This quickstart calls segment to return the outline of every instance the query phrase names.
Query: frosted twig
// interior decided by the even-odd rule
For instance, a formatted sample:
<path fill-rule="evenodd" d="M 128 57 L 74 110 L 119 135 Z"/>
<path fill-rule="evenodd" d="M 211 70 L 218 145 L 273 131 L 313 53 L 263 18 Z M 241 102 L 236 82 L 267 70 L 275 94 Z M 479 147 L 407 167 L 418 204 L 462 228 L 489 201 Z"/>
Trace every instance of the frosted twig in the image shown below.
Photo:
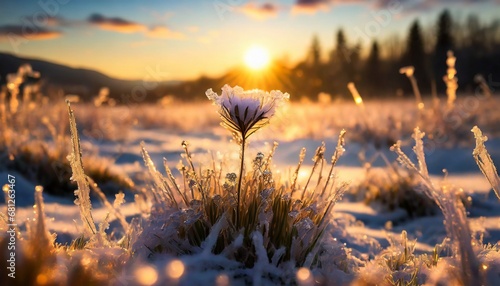
<path fill-rule="evenodd" d="M 408 78 L 410 80 L 415 97 L 418 109 L 420 110 L 424 108 L 424 104 L 418 87 L 417 81 L 414 75 L 414 67 L 412 66 L 406 66 L 408 67 L 403 67 L 398 71 L 402 74 L 405 74 Z"/>
<path fill-rule="evenodd" d="M 306 152 L 306 148 L 302 148 L 299 157 L 299 161 L 296 169 L 293 175 L 292 183 L 291 188 L 291 195 L 289 196 L 293 197 L 293 194 L 296 189 L 296 185 L 298 178 L 301 166 L 304 160 Z"/>
<path fill-rule="evenodd" d="M 117 199 L 115 202 L 116 207 L 110 203 L 107 199 L 105 195 L 95 182 L 91 178 L 87 176 L 87 178 L 90 184 L 91 188 L 98 196 L 106 207 L 107 207 L 108 211 L 112 212 L 118 220 L 123 228 L 125 232 L 129 227 L 127 222 L 125 218 L 121 212 L 119 208 L 120 203 L 120 200 L 118 196 L 123 196 L 123 193 L 117 194 Z"/>
<path fill-rule="evenodd" d="M 345 151 L 344 147 L 345 143 L 344 139 L 346 131 L 343 128 L 340 133 L 335 151 L 332 157 L 331 163 L 331 167 L 328 175 L 327 180 L 322 191 L 321 196 L 323 196 L 328 186 L 332 176 L 333 176 L 333 171 L 334 167 L 339 159 L 343 154 Z"/>
<path fill-rule="evenodd" d="M 313 158 L 314 164 L 312 168 L 311 172 L 305 185 L 302 192 L 301 199 L 302 201 L 304 198 L 304 196 L 307 190 L 307 188 L 316 169 L 319 163 L 323 160 L 324 156 L 325 148 L 325 144 L 326 143 L 322 142 L 322 145 L 318 147 Z"/>
<path fill-rule="evenodd" d="M 43 190 L 43 186 L 35 186 L 35 204 L 36 226 L 36 230 L 32 242 L 42 249 L 48 250 L 53 248 L 53 238 L 50 234 L 46 227 L 45 222 L 44 203 L 42 194 Z"/>
<path fill-rule="evenodd" d="M 456 76 L 457 72 L 455 68 L 456 58 L 451 50 L 447 52 L 447 58 L 446 63 L 448 67 L 447 70 L 446 75 L 443 76 L 443 80 L 445 83 L 447 87 L 446 91 L 448 98 L 447 105 L 448 103 L 448 108 L 453 108 L 456 98 L 456 92 L 458 88 L 458 80 Z"/>
<path fill-rule="evenodd" d="M 402 151 L 400 147 L 400 141 L 390 149 L 398 154 L 398 161 L 403 165 L 419 174 L 426 188 L 422 188 L 423 193 L 435 201 L 443 213 L 445 220 L 445 225 L 448 235 L 456 245 L 456 255 L 460 258 L 461 268 L 460 276 L 464 285 L 481 284 L 482 279 L 479 270 L 479 264 L 472 247 L 471 238 L 471 234 L 467 219 L 465 208 L 462 202 L 458 200 L 455 193 L 447 185 L 439 189 L 434 186 L 428 173 L 425 158 L 423 143 L 422 139 L 425 134 L 416 127 L 413 136 L 415 140 L 415 145 L 413 149 L 419 162 L 419 170 Z"/>
<path fill-rule="evenodd" d="M 67 159 L 69 160 L 71 166 L 72 172 L 71 180 L 77 182 L 78 188 L 75 192 L 77 198 L 74 202 L 79 207 L 81 219 L 84 224 L 87 234 L 96 234 L 97 230 L 95 224 L 91 211 L 92 209 L 90 198 L 90 187 L 84 172 L 79 137 L 75 117 L 70 105 L 70 101 L 66 101 L 68 108 L 72 148 L 72 153 L 68 155 Z"/>
<path fill-rule="evenodd" d="M 157 190 L 154 190 L 156 197 L 160 198 L 162 204 L 169 203 L 173 205 L 178 209 L 178 204 L 176 200 L 172 191 L 162 176 L 157 170 L 149 154 L 146 150 L 144 146 L 144 142 L 141 142 L 141 151 L 145 164 L 149 171 L 150 175 L 151 175 L 156 186 Z"/>
<path fill-rule="evenodd" d="M 476 146 L 473 152 L 473 156 L 477 164 L 482 172 L 489 182 L 493 189 L 497 197 L 500 199 L 500 179 L 497 172 L 496 168 L 484 144 L 488 138 L 485 136 L 483 136 L 481 130 L 476 126 L 474 126 L 471 131 L 473 132 L 476 140 Z"/>

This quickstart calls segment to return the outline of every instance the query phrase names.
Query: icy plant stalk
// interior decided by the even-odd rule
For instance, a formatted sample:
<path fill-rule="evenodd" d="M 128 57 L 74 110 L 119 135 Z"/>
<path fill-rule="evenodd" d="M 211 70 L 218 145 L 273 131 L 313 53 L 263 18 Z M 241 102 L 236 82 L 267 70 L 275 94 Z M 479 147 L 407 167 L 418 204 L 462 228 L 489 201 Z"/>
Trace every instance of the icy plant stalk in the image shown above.
<path fill-rule="evenodd" d="M 69 101 L 66 101 L 68 108 L 72 148 L 72 153 L 67 158 L 70 162 L 72 173 L 71 180 L 77 182 L 78 188 L 75 192 L 76 198 L 75 203 L 79 207 L 81 219 L 85 227 L 85 231 L 87 235 L 93 235 L 97 232 L 91 211 L 92 208 L 90 198 L 90 190 L 89 183 L 84 172 L 79 137 L 75 118 Z"/>
<path fill-rule="evenodd" d="M 408 67 L 404 67 L 399 70 L 400 74 L 404 74 L 407 76 L 411 83 L 413 91 L 415 96 L 418 109 L 420 110 L 424 108 L 424 104 L 418 87 L 416 79 L 414 76 L 414 67 L 412 66 L 406 66 Z"/>
<path fill-rule="evenodd" d="M 245 146 L 250 135 L 269 123 L 270 118 L 275 114 L 276 108 L 289 98 L 289 94 L 278 91 L 265 92 L 257 89 L 245 91 L 241 87 L 237 86 L 233 88 L 226 84 L 223 88 L 220 96 L 209 88 L 206 92 L 207 97 L 212 100 L 214 104 L 219 106 L 219 114 L 222 120 L 221 125 L 230 131 L 236 141 L 241 147 L 241 161 L 237 189 L 236 225 L 239 227 L 240 217 L 240 203 L 242 178 L 244 173 L 244 168 Z"/>
<path fill-rule="evenodd" d="M 366 113 L 366 111 L 362 98 L 353 82 L 349 82 L 347 86 L 347 87 L 351 93 L 356 104 L 361 109 L 363 121 L 365 125 L 366 128 L 369 128 L 369 125 Z"/>
<path fill-rule="evenodd" d="M 453 52 L 448 50 L 446 63 L 448 67 L 447 72 L 447 74 L 443 77 L 443 81 L 444 81 L 447 87 L 446 91 L 448 99 L 447 103 L 449 108 L 453 108 L 454 107 L 454 103 L 456 99 L 456 91 L 458 88 L 458 80 L 456 77 L 457 72 L 455 68 L 456 58 L 453 53 Z"/>
<path fill-rule="evenodd" d="M 362 109 L 364 109 L 363 101 L 362 98 L 359 93 L 353 82 L 349 82 L 347 86 L 352 95 L 354 100 L 356 104 L 356 105 L 361 106 Z"/>
<path fill-rule="evenodd" d="M 331 166 L 330 170 L 328 174 L 327 180 L 321 194 L 322 197 L 324 195 L 326 190 L 329 185 L 329 183 L 333 176 L 333 169 L 337 162 L 344 153 L 345 151 L 344 147 L 345 143 L 345 139 L 344 139 L 346 132 L 343 128 L 340 133 L 335 151 L 331 159 Z"/>
<path fill-rule="evenodd" d="M 141 150 L 145 164 L 147 167 L 152 177 L 156 187 L 157 188 L 153 189 L 155 201 L 159 204 L 165 204 L 165 206 L 174 206 L 178 208 L 178 204 L 175 199 L 173 191 L 157 170 L 152 160 L 149 155 L 144 146 L 144 142 L 141 142 Z"/>
<path fill-rule="evenodd" d="M 497 172 L 496 168 L 487 150 L 484 143 L 489 139 L 482 134 L 481 130 L 475 125 L 472 130 L 471 130 L 474 134 L 476 141 L 476 146 L 473 152 L 473 156 L 476 162 L 480 169 L 491 185 L 497 196 L 500 200 L 500 179 Z"/>
<path fill-rule="evenodd" d="M 300 169 L 304 160 L 306 152 L 306 148 L 302 148 L 299 157 L 299 161 L 297 165 L 296 169 L 293 175 L 291 187 L 291 197 L 293 197 L 293 193 L 295 192 L 298 178 L 299 176 Z"/>
<path fill-rule="evenodd" d="M 6 93 L 2 90 L 0 90 L 0 133 L 2 134 L 0 139 L 1 139 L 0 143 L 2 147 L 9 146 L 11 142 L 11 137 L 10 135 L 11 131 L 8 124 L 7 123 L 7 116 L 6 97 Z"/>
<path fill-rule="evenodd" d="M 53 246 L 53 238 L 50 234 L 46 227 L 45 223 L 44 204 L 42 195 L 43 191 L 43 186 L 36 186 L 35 189 L 35 206 L 34 206 L 36 218 L 36 222 L 35 231 L 33 237 L 29 240 L 34 244 L 34 248 L 46 250 L 50 250 Z"/>
<path fill-rule="evenodd" d="M 10 108 L 10 112 L 14 115 L 17 111 L 19 104 L 18 96 L 19 92 L 19 87 L 22 83 L 22 78 L 18 77 L 18 75 L 16 74 L 8 74 L 7 77 L 7 87 L 9 91 L 11 97 L 10 98 L 9 106 Z"/>
<path fill-rule="evenodd" d="M 9 91 L 11 96 L 10 103 L 10 111 L 14 114 L 17 112 L 19 104 L 18 96 L 20 91 L 19 88 L 22 83 L 29 77 L 34 78 L 40 78 L 40 73 L 32 70 L 31 64 L 22 64 L 19 68 L 17 73 L 7 74 L 6 78 L 7 80 L 7 87 Z"/>
<path fill-rule="evenodd" d="M 413 150 L 417 157 L 419 166 L 418 169 L 401 149 L 399 141 L 390 149 L 397 153 L 399 162 L 410 170 L 416 172 L 422 179 L 425 186 L 422 189 L 423 193 L 433 199 L 442 211 L 445 218 L 445 225 L 448 235 L 452 240 L 456 247 L 455 253 L 460 260 L 461 266 L 461 271 L 460 273 L 463 285 L 479 285 L 482 280 L 479 270 L 479 264 L 472 248 L 471 235 L 464 205 L 456 196 L 455 191 L 447 186 L 440 188 L 435 187 L 429 176 L 425 159 L 423 138 L 425 134 L 416 127 L 413 136 L 415 143 Z"/>

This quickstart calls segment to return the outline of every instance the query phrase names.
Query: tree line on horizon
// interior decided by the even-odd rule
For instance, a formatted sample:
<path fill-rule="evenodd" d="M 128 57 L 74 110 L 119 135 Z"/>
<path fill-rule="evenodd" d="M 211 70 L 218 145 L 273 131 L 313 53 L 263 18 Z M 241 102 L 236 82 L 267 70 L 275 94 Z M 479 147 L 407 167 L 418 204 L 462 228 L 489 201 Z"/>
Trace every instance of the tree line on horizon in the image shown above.
<path fill-rule="evenodd" d="M 500 19 L 495 19 L 489 23 L 483 23 L 478 15 L 470 14 L 464 21 L 455 21 L 448 10 L 443 10 L 439 15 L 434 25 L 423 27 L 418 18 L 413 21 L 403 39 L 397 34 L 381 40 L 373 38 L 368 51 L 364 53 L 361 43 L 350 43 L 343 29 L 339 28 L 334 35 L 334 47 L 328 53 L 324 53 L 318 38 L 314 36 L 305 57 L 297 64 L 291 67 L 280 61 L 275 62 L 273 67 L 261 76 L 261 80 L 272 77 L 276 79 L 262 82 L 258 87 L 264 89 L 281 89 L 295 95 L 295 99 L 304 97 L 315 101 L 319 93 L 324 92 L 330 94 L 334 97 L 350 97 L 346 84 L 353 81 L 363 96 L 369 98 L 389 97 L 411 93 L 411 86 L 407 78 L 399 73 L 399 68 L 411 65 L 415 67 L 415 74 L 420 90 L 424 95 L 430 95 L 433 89 L 439 94 L 444 94 L 446 88 L 443 79 L 447 68 L 446 63 L 447 51 L 452 50 L 457 59 L 456 65 L 459 88 L 459 92 L 474 92 L 477 86 L 474 80 L 475 74 L 481 74 L 493 90 L 500 85 Z M 241 79 L 246 75 L 238 76 L 236 74 L 246 73 L 242 70 L 234 70 L 220 78 L 212 78 L 204 77 L 162 90 L 163 94 L 169 93 L 185 99 L 202 98 L 207 86 L 217 88 L 225 83 L 251 88 L 256 86 L 245 86 Z M 328 58 L 324 60 L 323 54 L 328 54 Z"/>
<path fill-rule="evenodd" d="M 378 39 L 373 39 L 367 58 L 361 58 L 362 46 L 358 43 L 353 45 L 349 43 L 343 30 L 339 29 L 336 34 L 335 47 L 330 53 L 328 61 L 321 61 L 319 54 L 321 53 L 318 39 L 314 36 L 308 57 L 295 68 L 312 77 L 304 80 L 310 84 L 304 84 L 309 90 L 304 93 L 313 95 L 323 91 L 332 94 L 345 94 L 347 90 L 346 86 L 348 82 L 354 82 L 360 91 L 370 97 L 377 97 L 393 94 L 398 91 L 411 92 L 411 86 L 406 77 L 398 74 L 400 67 L 411 65 L 415 67 L 415 76 L 418 82 L 420 90 L 425 94 L 431 94 L 434 84 L 437 93 L 444 93 L 446 87 L 442 79 L 446 72 L 446 60 L 448 50 L 453 51 L 457 59 L 458 76 L 460 91 L 472 92 L 476 86 L 474 80 L 475 74 L 481 74 L 494 85 L 500 71 L 500 22 L 496 20 L 488 24 L 482 24 L 478 15 L 470 14 L 463 23 L 453 21 L 451 13 L 446 9 L 439 15 L 434 27 L 422 28 L 419 19 L 413 21 L 403 41 L 394 36 L 381 43 Z"/>

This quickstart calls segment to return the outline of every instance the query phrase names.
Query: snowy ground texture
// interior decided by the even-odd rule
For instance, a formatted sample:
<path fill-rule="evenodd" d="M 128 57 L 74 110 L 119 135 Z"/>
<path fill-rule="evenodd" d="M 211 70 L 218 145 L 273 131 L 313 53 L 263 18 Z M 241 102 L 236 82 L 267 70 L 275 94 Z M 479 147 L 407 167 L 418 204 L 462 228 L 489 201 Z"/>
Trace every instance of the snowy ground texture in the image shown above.
<path fill-rule="evenodd" d="M 395 162 L 397 155 L 389 150 L 394 140 L 402 139 L 404 152 L 417 164 L 417 159 L 412 152 L 414 141 L 410 138 L 416 115 L 411 100 L 395 103 L 375 103 L 367 108 L 370 124 L 355 122 L 349 114 L 358 112 L 356 106 L 340 103 L 345 108 L 305 104 L 292 106 L 293 119 L 289 112 L 278 116 L 275 123 L 255 134 L 249 142 L 245 164 L 248 168 L 259 151 L 268 154 L 275 140 L 279 145 L 272 160 L 274 177 L 286 181 L 292 178 L 303 146 L 308 151 L 298 176 L 299 184 L 304 185 L 312 169 L 314 152 L 324 141 L 326 145 L 325 160 L 329 161 L 335 149 L 340 129 L 345 128 L 347 132 L 345 152 L 335 167 L 335 184 L 347 183 L 349 189 L 328 215 L 329 222 L 315 255 L 299 266 L 292 262 L 279 263 L 267 255 L 262 234 L 256 232 L 251 235 L 251 243 L 255 246 L 256 262 L 252 267 L 244 266 L 226 253 L 212 254 L 218 234 L 212 234 L 225 222 L 219 222 L 212 227 L 211 235 L 193 253 L 154 255 L 142 246 L 135 247 L 135 254 L 121 242 L 111 241 L 124 235 L 137 245 L 157 238 L 144 237 L 153 228 L 169 228 L 157 222 L 164 218 L 163 224 L 173 219 L 169 210 L 144 212 L 144 208 L 155 208 L 139 204 L 130 190 L 125 192 L 125 203 L 117 208 L 132 230 L 141 219 L 143 232 L 138 231 L 129 237 L 118 220 L 111 214 L 107 237 L 89 247 L 55 253 L 57 272 L 71 272 L 70 264 L 79 259 L 83 268 L 90 270 L 100 267 L 107 269 L 107 278 L 95 281 L 113 285 L 332 285 L 421 285 L 500 285 L 500 203 L 473 158 L 474 136 L 462 131 L 471 129 L 470 123 L 487 123 L 482 130 L 491 138 L 485 143 L 493 161 L 500 165 L 500 137 L 498 133 L 499 121 L 494 113 L 500 105 L 495 100 L 485 119 L 477 120 L 464 115 L 459 128 L 443 124 L 424 116 L 420 124 L 436 124 L 434 138 L 426 139 L 426 160 L 431 179 L 436 186 L 443 184 L 460 191 L 466 202 L 466 225 L 448 229 L 451 224 L 440 210 L 425 216 L 410 216 L 404 208 L 397 207 L 389 209 L 376 199 L 369 203 L 356 192 L 369 175 L 378 177 L 381 183 L 372 187 L 378 188 L 389 181 L 391 169 L 395 168 L 405 175 L 407 171 Z M 112 138 L 86 136 L 84 129 L 91 130 L 92 120 L 85 116 L 94 107 L 75 104 L 76 119 L 82 136 L 83 157 L 89 154 L 112 159 L 112 171 L 131 177 L 137 189 L 147 189 L 153 184 L 141 156 L 141 141 L 159 171 L 164 174 L 164 158 L 176 177 L 181 176 L 177 168 L 184 152 L 181 142 L 188 141 L 195 166 L 210 166 L 213 158 L 224 161 L 225 169 L 237 173 L 239 166 L 239 147 L 222 127 L 218 126 L 215 109 L 208 105 L 195 106 L 193 111 L 186 111 L 186 122 L 182 123 L 182 112 L 174 106 L 160 107 L 142 107 L 141 111 L 128 111 L 126 118 L 118 117 L 122 107 L 107 107 L 106 115 L 99 114 L 101 122 L 114 121 L 114 126 L 98 129 Z M 43 192 L 44 210 L 47 232 L 56 235 L 55 242 L 68 245 L 85 233 L 79 209 L 70 198 L 55 197 Z M 1 183 L 9 174 L 16 177 L 16 219 L 28 250 L 33 239 L 28 232 L 35 232 L 37 215 L 33 213 L 35 182 L 28 181 L 23 174 L 7 170 L 0 172 Z M 96 196 L 92 196 L 92 217 L 97 224 L 104 222 L 110 211 Z M 66 279 L 52 275 L 36 276 L 36 285 L 49 285 L 53 277 L 57 283 Z M 13 284 L 2 267 L 0 280 Z M 463 246 L 459 239 L 468 239 L 471 255 Z M 374 111 L 379 106 L 387 106 L 382 115 Z M 319 114 L 308 120 L 313 113 L 323 113 L 328 120 L 321 120 Z M 464 238 L 460 232 L 465 228 L 472 237 Z M 463 274 L 464 269 L 472 265 L 478 268 Z M 159 114 L 157 119 L 146 118 L 152 113 Z M 436 137 L 448 131 L 446 139 Z M 201 112 L 205 115 L 190 115 Z"/>

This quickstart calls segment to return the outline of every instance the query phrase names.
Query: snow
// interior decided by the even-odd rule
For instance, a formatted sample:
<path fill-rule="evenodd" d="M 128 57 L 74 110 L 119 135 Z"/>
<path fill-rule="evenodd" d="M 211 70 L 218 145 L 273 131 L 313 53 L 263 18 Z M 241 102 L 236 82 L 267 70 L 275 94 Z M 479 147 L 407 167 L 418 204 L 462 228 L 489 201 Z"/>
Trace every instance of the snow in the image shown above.
<path fill-rule="evenodd" d="M 202 164 L 211 159 L 210 152 L 219 156 L 224 156 L 234 161 L 235 165 L 238 158 L 239 147 L 227 136 L 206 132 L 183 134 L 173 134 L 163 129 L 156 129 L 146 130 L 137 128 L 129 132 L 128 140 L 124 142 L 113 142 L 107 141 L 98 146 L 99 155 L 114 158 L 114 167 L 132 176 L 146 171 L 140 151 L 140 141 L 145 141 L 145 146 L 155 165 L 163 166 L 163 158 L 167 159 L 168 164 L 174 172 L 183 152 L 181 144 L 183 140 L 189 141 L 194 161 Z M 447 169 L 449 173 L 446 180 L 452 184 L 462 187 L 467 191 L 485 195 L 492 189 L 473 160 L 471 147 L 458 147 L 451 149 L 438 149 L 425 154 L 431 178 L 437 182 L 443 179 L 442 169 Z M 315 149 L 325 140 L 309 139 L 299 139 L 282 142 L 278 141 L 279 145 L 273 160 L 274 165 L 283 173 L 294 169 L 299 159 L 299 154 L 302 147 L 307 149 L 306 156 L 302 167 L 304 174 L 308 174 L 313 164 L 312 157 Z M 340 159 L 335 170 L 336 177 L 345 182 L 354 183 L 361 179 L 365 172 L 358 158 L 358 152 L 364 147 L 356 142 L 346 142 L 345 153 Z M 371 224 L 382 225 L 391 218 L 396 219 L 403 215 L 397 210 L 388 217 L 381 217 L 379 213 L 362 203 L 340 202 L 335 207 L 336 212 L 356 212 L 362 220 Z M 67 224 L 74 225 L 72 213 L 79 215 L 71 200 L 51 196 L 44 193 L 44 199 L 46 203 L 46 211 L 49 213 L 59 205 L 64 209 L 64 215 L 57 215 L 56 210 L 47 217 L 54 217 L 51 227 L 61 229 L 57 224 Z M 31 208 L 34 203 L 34 185 L 23 178 L 22 174 L 12 173 L 16 177 L 17 207 Z M 266 151 L 271 148 L 273 141 L 265 140 L 255 140 L 250 142 L 248 150 L 250 158 L 258 152 Z M 500 162 L 500 138 L 493 138 L 486 143 L 494 162 Z M 337 138 L 327 138 L 325 157 L 329 158 L 333 154 Z M 494 200 L 490 200 L 482 209 L 474 210 L 482 214 L 490 212 L 492 207 L 496 205 Z M 100 221 L 105 213 L 93 203 L 96 221 Z M 133 203 L 123 205 L 121 209 L 128 214 L 133 214 Z M 396 155 L 388 149 L 382 151 L 390 160 L 394 161 Z M 377 160 L 372 166 L 384 167 L 385 163 L 381 160 Z M 402 151 L 409 151 L 412 146 L 405 146 Z M 22 217 L 27 219 L 23 210 L 19 209 Z M 0 177 L 7 177 L 7 172 L 1 172 Z M 219 150 L 225 150 L 222 154 Z"/>
<path fill-rule="evenodd" d="M 332 217 L 340 227 L 336 230 L 331 230 L 325 239 L 337 244 L 345 244 L 355 258 L 363 261 L 391 245 L 391 237 L 399 236 L 404 229 L 411 239 L 416 239 L 415 253 L 432 253 L 435 245 L 442 243 L 447 234 L 442 215 L 409 218 L 405 210 L 399 209 L 390 212 L 384 211 L 375 204 L 370 205 L 345 199 L 334 206 Z M 195 132 L 173 132 L 165 128 L 144 129 L 135 127 L 128 131 L 126 140 L 118 142 L 104 141 L 90 147 L 97 150 L 100 156 L 113 158 L 115 169 L 125 173 L 140 183 L 146 172 L 140 146 L 141 140 L 157 170 L 163 173 L 163 158 L 167 159 L 167 164 L 177 176 L 176 167 L 183 153 L 181 142 L 185 140 L 189 142 L 194 164 L 208 164 L 213 156 L 227 158 L 227 169 L 238 170 L 239 147 L 221 127 Z M 495 244 L 500 240 L 500 204 L 491 191 L 491 187 L 477 166 L 472 155 L 473 146 L 458 146 L 451 148 L 437 148 L 426 151 L 426 160 L 431 179 L 436 185 L 444 179 L 443 168 L 449 172 L 445 179 L 450 184 L 463 188 L 472 198 L 472 205 L 467 209 L 471 232 L 485 231 L 483 242 Z M 219 265 L 232 265 L 226 272 L 244 277 L 253 276 L 253 282 L 259 281 L 265 271 L 279 272 L 272 264 L 266 265 L 265 250 L 260 249 L 262 237 L 258 232 L 251 237 L 255 244 L 259 266 L 251 272 L 246 273 L 224 257 L 211 255 L 210 251 L 217 237 L 212 235 L 203 243 L 209 248 L 198 254 L 180 259 L 188 271 L 205 271 L 204 277 L 181 278 L 180 284 L 199 283 L 220 278 Z M 298 180 L 305 180 L 313 165 L 312 158 L 316 149 L 324 141 L 326 145 L 325 158 L 329 159 L 333 155 L 338 137 L 281 140 L 272 162 L 284 177 L 291 176 L 299 159 L 300 150 L 304 147 L 308 150 Z M 82 233 L 79 211 L 71 199 L 60 198 L 43 193 L 48 230 L 58 235 L 56 241 L 60 243 L 68 243 Z M 365 170 L 357 155 L 365 148 L 368 159 L 378 152 L 383 153 L 390 162 L 395 162 L 396 155 L 387 148 L 376 150 L 371 146 L 347 140 L 344 153 L 335 169 L 335 177 L 341 182 L 356 184 L 364 178 Z M 0 178 L 5 178 L 10 174 L 16 176 L 16 219 L 20 222 L 26 222 L 34 217 L 33 210 L 35 186 L 18 173 L 0 172 Z M 266 153 L 274 146 L 268 131 L 264 130 L 251 138 L 247 151 L 247 165 L 258 152 Z M 500 164 L 500 138 L 491 138 L 485 143 L 494 163 Z M 110 210 L 94 199 L 92 203 L 92 216 L 97 223 L 102 222 Z M 137 217 L 140 211 L 134 202 L 129 201 L 120 206 L 121 213 L 130 223 L 131 217 Z M 374 169 L 386 168 L 386 163 L 379 158 L 371 164 Z M 156 270 L 165 267 L 171 259 L 156 261 Z M 119 225 L 112 216 L 110 232 Z M 349 281 L 348 275 L 342 272 L 338 279 Z M 411 150 L 411 143 L 402 148 L 407 155 Z M 213 229 L 215 235 L 220 224 L 225 223 L 222 219 Z M 82 138 L 84 153 L 87 142 Z M 265 285 L 270 281 L 260 281 Z M 290 273 L 282 275 L 293 277 Z M 338 273 L 336 268 L 331 273 Z"/>

